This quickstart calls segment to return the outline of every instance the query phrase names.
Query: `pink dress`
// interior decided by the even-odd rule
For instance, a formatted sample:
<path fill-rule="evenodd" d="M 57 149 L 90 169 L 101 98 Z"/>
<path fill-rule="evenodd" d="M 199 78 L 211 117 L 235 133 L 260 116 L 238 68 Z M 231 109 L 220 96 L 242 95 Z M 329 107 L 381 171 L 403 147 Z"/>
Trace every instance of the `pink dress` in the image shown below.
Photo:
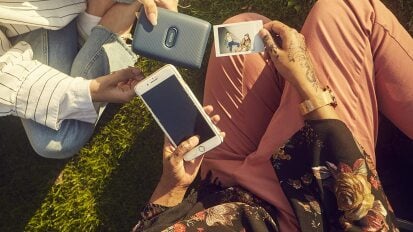
<path fill-rule="evenodd" d="M 396 126 L 413 139 L 413 75 L 409 70 L 413 65 L 413 39 L 392 14 L 379 0 L 318 0 L 308 16 L 301 32 L 305 36 L 318 78 L 323 85 L 329 85 L 336 95 L 338 103 L 336 111 L 366 152 L 374 158 L 374 151 L 377 135 L 379 111 L 392 121 Z M 270 162 L 270 157 L 297 131 L 303 126 L 303 119 L 298 110 L 299 98 L 295 90 L 279 76 L 271 61 L 262 54 L 216 58 L 212 50 L 207 73 L 204 95 L 204 103 L 213 105 L 216 113 L 222 117 L 218 125 L 227 135 L 223 145 L 205 155 L 201 170 L 202 178 L 209 172 L 227 186 L 240 185 L 276 207 L 279 211 L 279 222 L 281 231 L 300 231 L 292 209 L 282 191 L 276 174 Z M 224 23 L 238 22 L 261 19 L 266 23 L 269 19 L 253 13 L 245 13 L 229 19 Z"/>

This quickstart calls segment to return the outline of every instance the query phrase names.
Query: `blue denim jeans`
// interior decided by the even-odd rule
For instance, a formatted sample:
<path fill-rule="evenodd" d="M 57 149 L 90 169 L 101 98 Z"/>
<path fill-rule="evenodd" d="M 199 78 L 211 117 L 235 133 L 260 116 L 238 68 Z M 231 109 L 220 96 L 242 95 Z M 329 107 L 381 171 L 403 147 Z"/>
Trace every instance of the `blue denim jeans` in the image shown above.
<path fill-rule="evenodd" d="M 227 45 L 231 53 L 233 51 L 233 47 L 234 45 L 238 47 L 240 46 L 240 43 L 232 41 L 227 43 L 229 44 Z"/>
<path fill-rule="evenodd" d="M 136 56 L 117 35 L 100 26 L 96 26 L 89 37 L 79 50 L 76 22 L 74 21 L 65 27 L 57 31 L 41 29 L 16 37 L 11 40 L 13 44 L 19 41 L 25 41 L 31 45 L 35 59 L 71 76 L 75 77 L 80 76 L 88 79 L 92 79 L 129 66 L 133 66 L 136 61 Z M 95 125 L 75 120 L 66 120 L 62 122 L 61 127 L 58 131 L 49 128 L 30 120 L 22 119 L 22 123 L 33 149 L 40 155 L 47 158 L 61 159 L 70 157 L 77 153 L 90 138 L 93 133 Z M 102 113 L 104 107 L 101 107 L 100 113 Z"/>

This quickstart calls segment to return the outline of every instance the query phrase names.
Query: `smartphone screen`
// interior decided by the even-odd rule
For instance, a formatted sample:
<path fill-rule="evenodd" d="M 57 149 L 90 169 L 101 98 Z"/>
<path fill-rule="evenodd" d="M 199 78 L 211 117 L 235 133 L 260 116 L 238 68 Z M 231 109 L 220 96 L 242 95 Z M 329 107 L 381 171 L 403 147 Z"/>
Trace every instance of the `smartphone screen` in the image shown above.
<path fill-rule="evenodd" d="M 143 94 L 141 96 L 151 109 L 156 116 L 175 144 L 178 145 L 185 140 L 194 135 L 200 136 L 200 144 L 210 139 L 215 136 L 215 134 L 191 100 L 175 76 L 173 75 Z"/>

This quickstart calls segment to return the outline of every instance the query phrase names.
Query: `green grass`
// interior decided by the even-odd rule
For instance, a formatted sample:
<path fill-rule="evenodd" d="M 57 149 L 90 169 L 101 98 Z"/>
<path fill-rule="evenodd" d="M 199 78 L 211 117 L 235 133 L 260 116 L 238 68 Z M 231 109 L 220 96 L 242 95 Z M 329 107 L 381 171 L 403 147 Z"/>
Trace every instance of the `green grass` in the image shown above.
<path fill-rule="evenodd" d="M 161 169 L 161 152 L 162 134 L 138 98 L 125 105 L 110 105 L 103 116 L 91 141 L 73 158 L 66 160 L 50 160 L 39 157 L 32 151 L 18 119 L 9 117 L 0 119 L 0 181 L 0 231 L 128 231 L 136 221 L 138 210 L 145 204 L 158 180 Z M 244 0 L 216 1 L 187 0 L 181 2 L 182 7 L 180 11 L 209 21 L 213 24 L 217 24 L 238 13 L 252 11 L 283 21 L 292 26 L 300 28 L 313 2 L 309 0 Z M 413 28 L 413 2 L 409 0 L 387 0 L 387 2 L 406 28 Z M 201 101 L 206 62 L 201 70 L 181 70 L 185 78 Z M 160 63 L 141 59 L 137 65 L 148 74 L 162 66 Z"/>

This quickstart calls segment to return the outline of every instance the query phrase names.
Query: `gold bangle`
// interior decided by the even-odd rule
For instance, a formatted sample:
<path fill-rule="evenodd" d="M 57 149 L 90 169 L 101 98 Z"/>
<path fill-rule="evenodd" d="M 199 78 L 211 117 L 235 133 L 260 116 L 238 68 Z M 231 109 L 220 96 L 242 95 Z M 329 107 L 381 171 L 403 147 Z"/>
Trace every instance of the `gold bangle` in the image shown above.
<path fill-rule="evenodd" d="M 300 103 L 300 110 L 302 115 L 305 115 L 324 106 L 329 105 L 333 106 L 333 107 L 337 106 L 337 102 L 335 97 L 333 94 L 331 89 L 327 86 L 326 86 L 321 93 L 320 93 L 315 96 Z"/>

